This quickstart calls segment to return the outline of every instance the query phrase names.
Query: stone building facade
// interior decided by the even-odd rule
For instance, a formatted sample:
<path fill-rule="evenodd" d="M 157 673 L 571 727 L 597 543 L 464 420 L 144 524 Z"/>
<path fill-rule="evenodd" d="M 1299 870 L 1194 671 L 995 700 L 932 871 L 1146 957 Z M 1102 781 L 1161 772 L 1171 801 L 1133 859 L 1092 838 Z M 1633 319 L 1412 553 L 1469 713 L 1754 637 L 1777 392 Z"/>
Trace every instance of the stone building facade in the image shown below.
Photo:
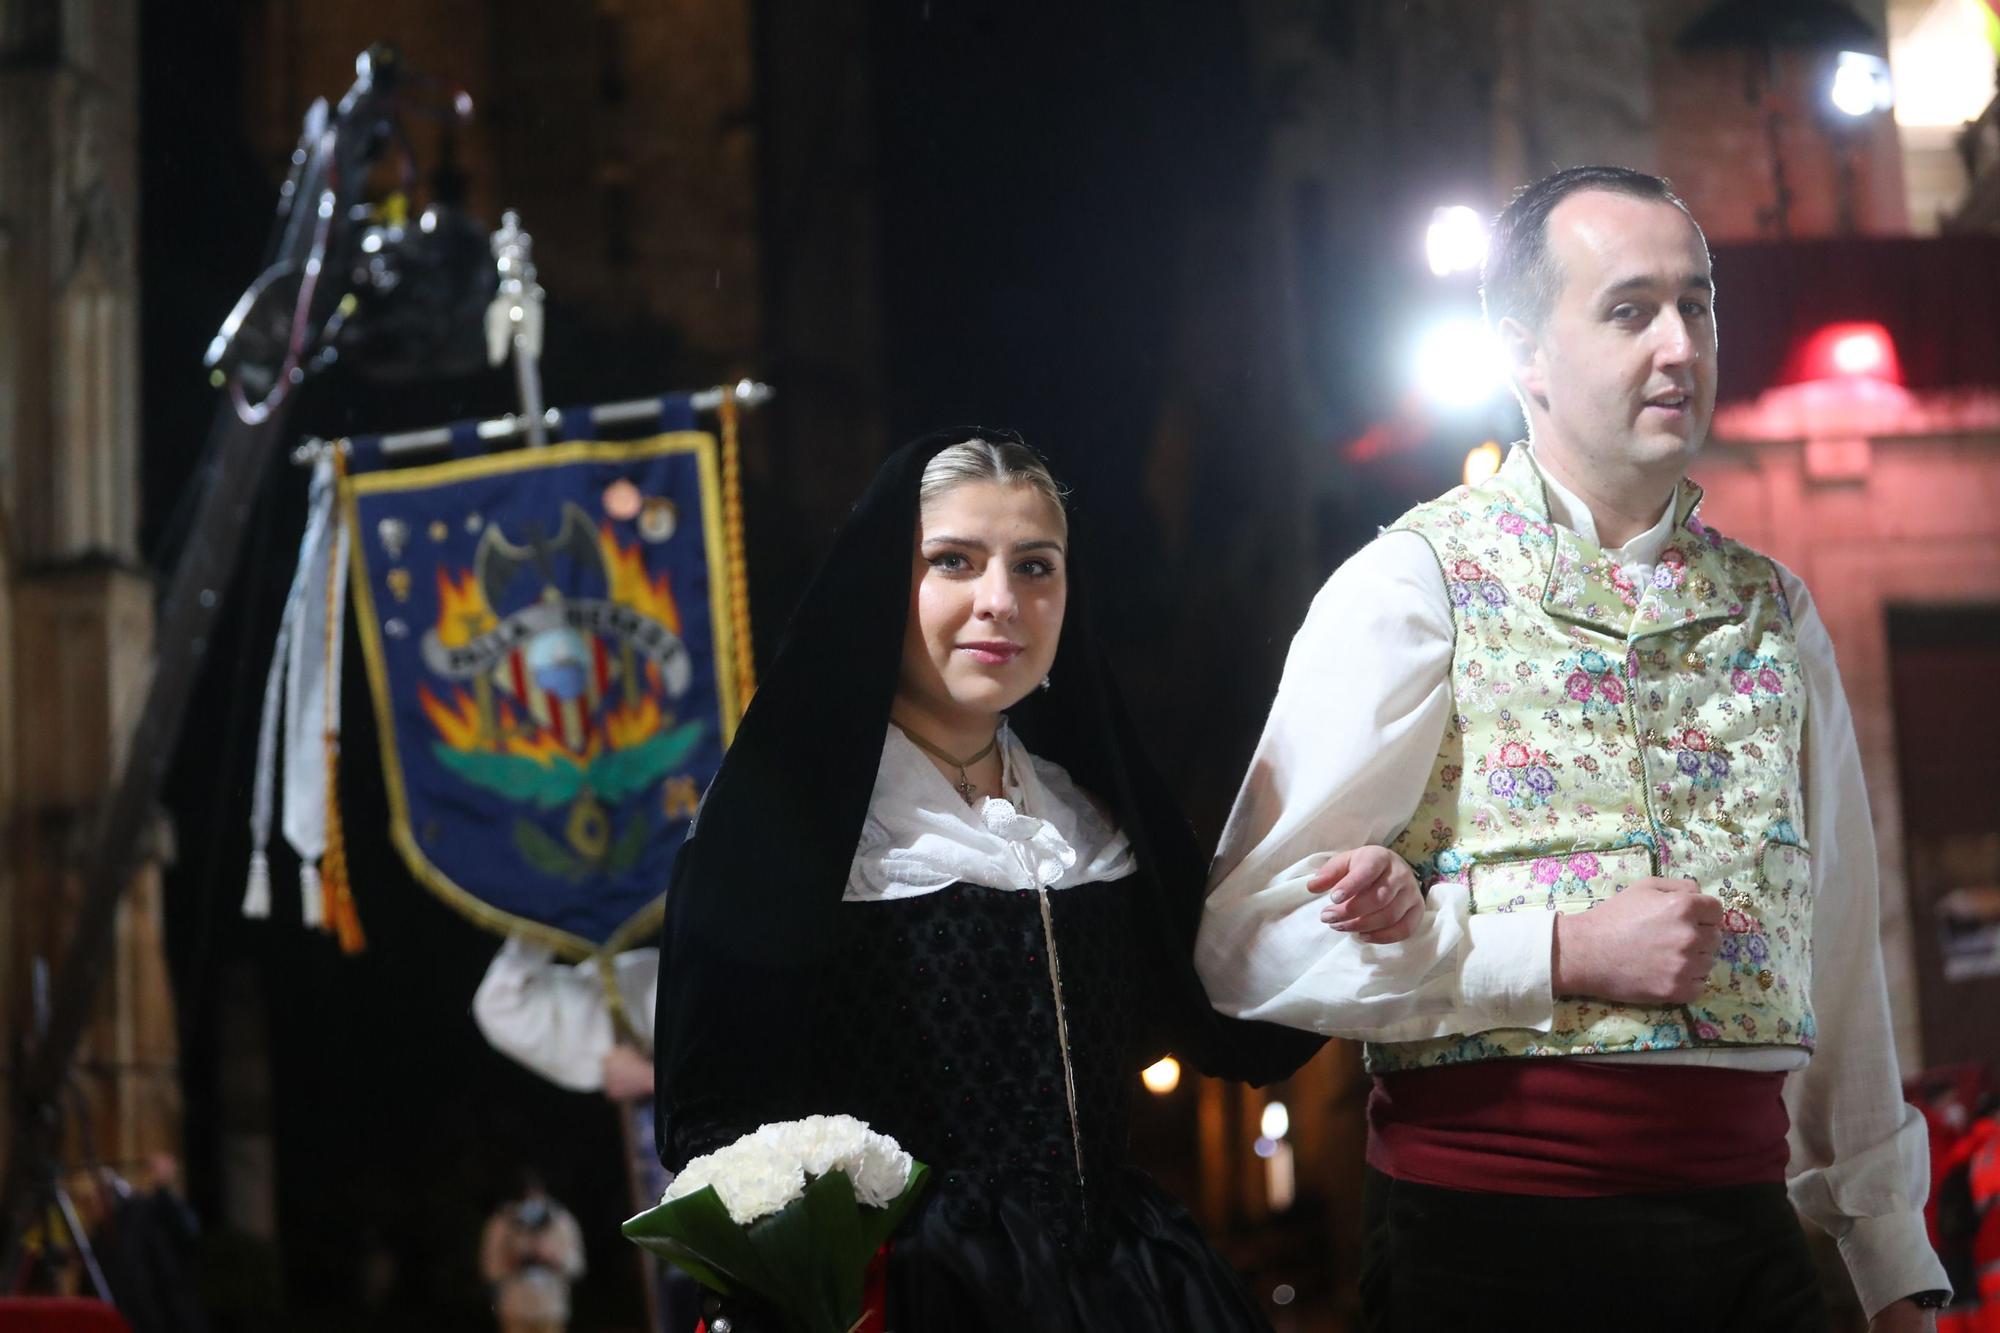
<path fill-rule="evenodd" d="M 154 586 L 139 562 L 137 6 L 125 0 L 10 0 L 0 8 L 0 1032 L 6 1039 L 7 1077 L 69 938 L 81 849 L 115 777 L 150 662 Z M 136 877 L 116 919 L 116 960 L 79 1054 L 65 1145 L 66 1165 L 95 1161 L 130 1172 L 154 1151 L 179 1151 L 180 1101 L 174 1009 L 164 961 L 158 863 L 150 861 Z"/>

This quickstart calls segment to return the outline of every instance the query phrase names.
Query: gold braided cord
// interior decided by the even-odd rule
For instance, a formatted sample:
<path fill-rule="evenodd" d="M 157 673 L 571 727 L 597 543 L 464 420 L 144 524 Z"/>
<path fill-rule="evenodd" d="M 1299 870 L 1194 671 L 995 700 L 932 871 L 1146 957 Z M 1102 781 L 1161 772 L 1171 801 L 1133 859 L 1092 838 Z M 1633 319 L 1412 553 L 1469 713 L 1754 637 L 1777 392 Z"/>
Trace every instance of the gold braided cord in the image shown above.
<path fill-rule="evenodd" d="M 1086 1188 L 1085 1167 L 1072 1060 L 1051 903 L 1048 888 L 1039 885 L 1037 889 L 1057 1025 L 1057 1038 L 1063 1069 L 1065 1095 L 1072 1136 L 1072 1143 L 1080 1190 Z"/>
<path fill-rule="evenodd" d="M 351 889 L 339 801 L 340 738 L 337 724 L 340 702 L 334 685 L 339 673 L 332 669 L 342 651 L 344 626 L 339 615 L 336 593 L 339 578 L 340 542 L 332 543 L 325 609 L 325 651 L 327 660 L 323 668 L 325 729 L 323 734 L 326 774 L 326 844 L 319 863 L 324 926 L 335 934 L 342 952 L 353 955 L 366 947 Z M 334 461 L 337 479 L 346 479 L 345 453 L 336 451 Z"/>
<path fill-rule="evenodd" d="M 718 411 L 721 427 L 725 557 L 737 706 L 744 710 L 756 686 L 751 635 L 741 477 L 741 452 L 739 430 L 740 409 L 733 390 L 725 389 Z"/>

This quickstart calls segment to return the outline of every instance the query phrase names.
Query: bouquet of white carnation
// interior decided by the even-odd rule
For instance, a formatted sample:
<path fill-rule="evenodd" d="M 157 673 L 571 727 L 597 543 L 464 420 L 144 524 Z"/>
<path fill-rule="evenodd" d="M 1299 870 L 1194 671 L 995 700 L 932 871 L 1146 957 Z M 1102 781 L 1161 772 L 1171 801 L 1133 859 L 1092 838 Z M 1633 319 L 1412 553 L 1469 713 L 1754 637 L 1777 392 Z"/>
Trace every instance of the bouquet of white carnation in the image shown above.
<path fill-rule="evenodd" d="M 624 1223 L 624 1234 L 724 1296 L 747 1295 L 773 1308 L 794 1333 L 850 1333 L 862 1320 L 865 1271 L 922 1189 L 928 1171 L 891 1139 L 850 1116 L 815 1116 L 764 1125 L 722 1149 L 692 1160 L 673 1182 L 658 1205 Z"/>

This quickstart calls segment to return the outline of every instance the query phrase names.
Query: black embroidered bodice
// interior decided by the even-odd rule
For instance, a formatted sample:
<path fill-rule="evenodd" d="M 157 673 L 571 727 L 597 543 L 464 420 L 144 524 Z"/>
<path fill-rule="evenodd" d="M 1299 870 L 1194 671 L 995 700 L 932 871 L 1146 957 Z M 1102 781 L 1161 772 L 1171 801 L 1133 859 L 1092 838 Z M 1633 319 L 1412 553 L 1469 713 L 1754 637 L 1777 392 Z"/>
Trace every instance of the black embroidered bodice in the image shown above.
<path fill-rule="evenodd" d="M 1065 1247 L 1088 1248 L 1124 1161 L 1139 1043 L 1135 1035 L 1140 1016 L 1129 898 L 1143 881 L 1132 879 L 1060 889 L 1047 894 L 1061 989 L 1061 1015 L 1051 978 L 1040 894 L 960 884 L 911 898 L 840 905 L 837 946 L 816 1024 L 814 1084 L 826 1109 L 844 1111 L 891 1135 L 933 1170 L 931 1207 L 943 1207 L 971 1227 L 1000 1192 L 1027 1204 Z M 1065 1028 L 1076 1103 L 1072 1118 L 1060 1030 Z"/>

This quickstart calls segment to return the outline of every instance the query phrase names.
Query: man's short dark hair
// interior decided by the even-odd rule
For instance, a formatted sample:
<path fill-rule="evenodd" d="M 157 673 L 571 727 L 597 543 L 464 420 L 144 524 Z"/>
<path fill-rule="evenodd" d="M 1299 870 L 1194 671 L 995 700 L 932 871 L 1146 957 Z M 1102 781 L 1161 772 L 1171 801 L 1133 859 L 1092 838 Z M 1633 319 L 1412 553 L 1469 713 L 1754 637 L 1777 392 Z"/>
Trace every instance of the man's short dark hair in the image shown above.
<path fill-rule="evenodd" d="M 1670 204 L 1693 220 L 1686 206 L 1662 177 L 1614 166 L 1577 166 L 1558 171 L 1518 190 L 1496 220 L 1482 274 L 1482 294 L 1487 320 L 1496 330 L 1502 319 L 1511 317 L 1532 329 L 1539 329 L 1552 309 L 1564 279 L 1558 261 L 1549 251 L 1547 225 L 1549 216 L 1564 199 L 1585 191 L 1609 192 Z"/>

